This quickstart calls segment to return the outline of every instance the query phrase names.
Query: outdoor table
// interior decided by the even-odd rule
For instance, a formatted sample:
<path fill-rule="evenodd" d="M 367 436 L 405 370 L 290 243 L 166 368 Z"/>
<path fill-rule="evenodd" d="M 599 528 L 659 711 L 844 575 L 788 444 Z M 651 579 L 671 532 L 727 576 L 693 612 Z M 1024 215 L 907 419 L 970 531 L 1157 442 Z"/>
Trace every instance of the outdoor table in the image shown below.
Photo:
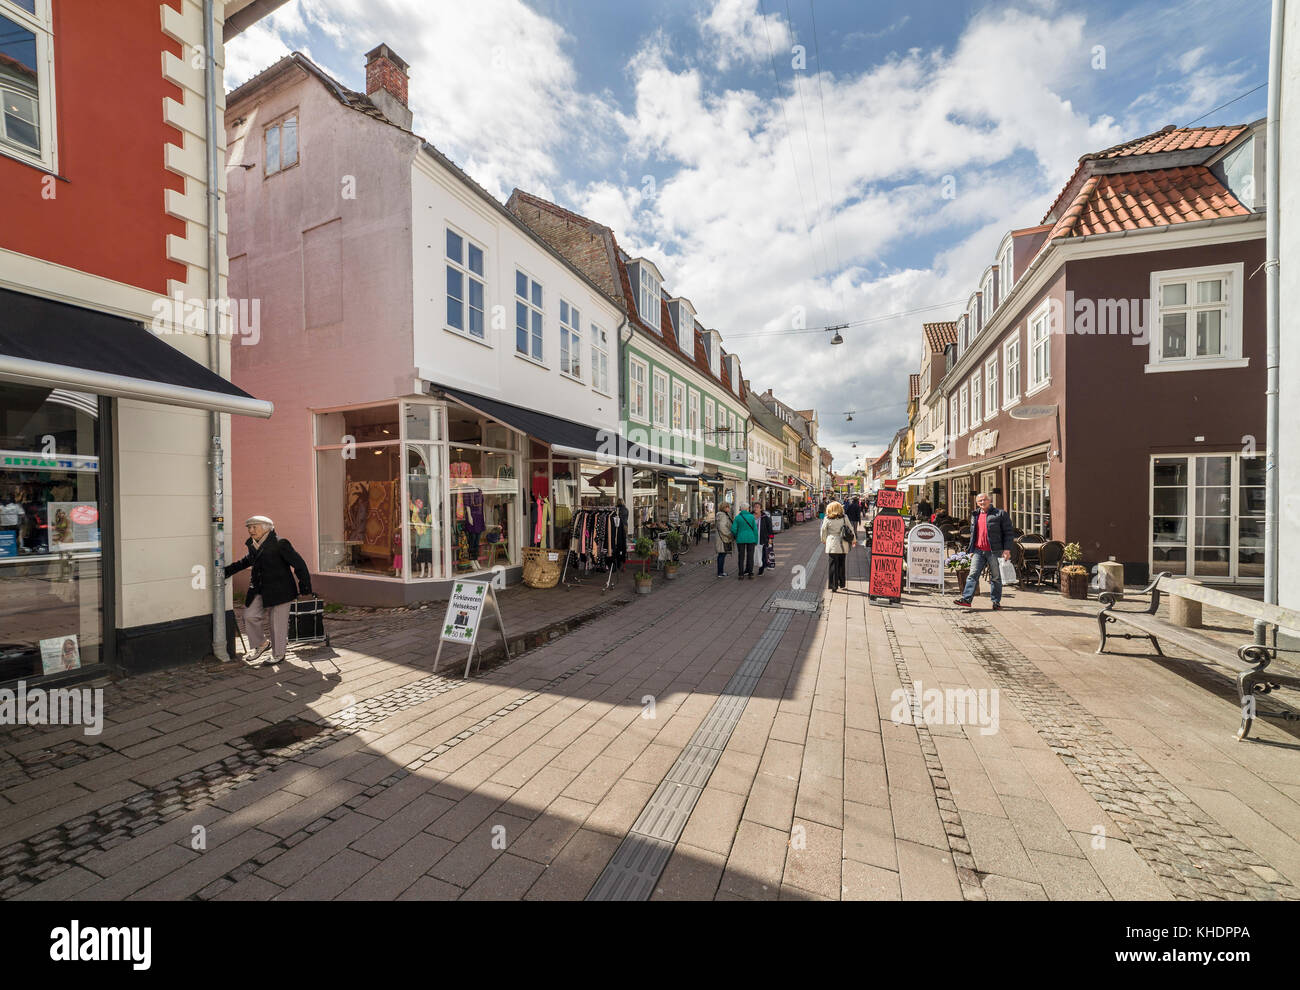
<path fill-rule="evenodd" d="M 1046 541 L 1032 541 L 1016 540 L 1017 545 L 1021 548 L 1024 560 L 1023 570 L 1026 577 L 1022 579 L 1022 583 L 1027 581 L 1027 576 L 1031 569 L 1036 568 L 1039 558 L 1039 552 Z"/>

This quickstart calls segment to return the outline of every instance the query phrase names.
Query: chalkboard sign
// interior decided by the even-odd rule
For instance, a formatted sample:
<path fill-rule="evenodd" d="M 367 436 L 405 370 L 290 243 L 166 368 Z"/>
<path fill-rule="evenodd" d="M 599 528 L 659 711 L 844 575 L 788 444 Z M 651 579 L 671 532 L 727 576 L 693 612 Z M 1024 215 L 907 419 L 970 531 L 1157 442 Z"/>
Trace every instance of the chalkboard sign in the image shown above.
<path fill-rule="evenodd" d="M 874 598 L 881 597 L 896 601 L 901 600 L 903 560 L 901 556 L 887 556 L 874 551 L 874 545 L 870 560 L 869 595 Z"/>
<path fill-rule="evenodd" d="M 877 515 L 872 522 L 872 554 L 903 557 L 905 549 L 905 519 L 901 516 Z"/>
<path fill-rule="evenodd" d="M 905 503 L 905 491 L 894 489 L 881 489 L 876 494 L 876 507 L 879 509 L 902 509 Z"/>

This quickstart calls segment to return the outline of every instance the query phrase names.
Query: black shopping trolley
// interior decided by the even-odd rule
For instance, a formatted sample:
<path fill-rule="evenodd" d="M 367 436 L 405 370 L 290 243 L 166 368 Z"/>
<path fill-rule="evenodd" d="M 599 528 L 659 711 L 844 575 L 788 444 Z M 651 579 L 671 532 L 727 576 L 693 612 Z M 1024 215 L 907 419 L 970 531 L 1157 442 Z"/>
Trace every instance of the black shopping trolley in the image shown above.
<path fill-rule="evenodd" d="M 329 646 L 330 642 L 324 623 L 325 603 L 318 595 L 308 599 L 302 599 L 291 602 L 288 626 L 288 642 L 292 645 L 307 645 L 319 643 Z"/>

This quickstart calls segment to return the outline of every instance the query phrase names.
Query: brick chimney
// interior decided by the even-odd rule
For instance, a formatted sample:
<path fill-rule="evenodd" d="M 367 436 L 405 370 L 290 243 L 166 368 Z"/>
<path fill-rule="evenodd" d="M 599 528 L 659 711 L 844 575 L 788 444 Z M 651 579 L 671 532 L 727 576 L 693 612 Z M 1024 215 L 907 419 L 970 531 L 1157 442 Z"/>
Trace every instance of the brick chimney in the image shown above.
<path fill-rule="evenodd" d="M 409 129 L 413 119 L 412 111 L 408 107 L 408 64 L 385 44 L 381 44 L 366 54 L 366 94 L 391 122 Z"/>

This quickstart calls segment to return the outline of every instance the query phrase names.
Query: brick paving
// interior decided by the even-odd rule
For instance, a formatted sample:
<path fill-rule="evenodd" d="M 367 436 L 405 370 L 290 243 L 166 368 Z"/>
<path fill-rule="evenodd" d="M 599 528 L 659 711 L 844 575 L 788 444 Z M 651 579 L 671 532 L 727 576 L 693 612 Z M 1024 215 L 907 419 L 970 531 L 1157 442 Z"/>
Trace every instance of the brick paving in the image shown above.
<path fill-rule="evenodd" d="M 693 805 L 661 852 L 663 869 L 646 892 L 655 899 L 1294 899 L 1300 879 L 1300 748 L 1294 723 L 1261 717 L 1250 741 L 1235 742 L 1236 702 L 1227 677 L 1196 663 L 1131 654 L 1095 656 L 1095 607 L 1031 589 L 1009 591 L 1004 612 L 958 612 L 944 594 L 910 595 L 901 609 L 865 599 L 865 555 L 850 557 L 848 592 L 826 595 L 824 561 L 792 588 L 792 568 L 814 556 L 816 527 L 805 525 L 779 537 L 779 570 L 752 581 L 716 580 L 703 544 L 674 583 L 658 579 L 652 596 L 632 596 L 628 579 L 606 594 L 592 577 L 575 589 L 508 589 L 501 598 L 512 641 L 525 651 L 463 680 L 446 652 L 442 673 L 431 670 L 441 607 L 330 616 L 336 666 L 298 662 L 274 668 L 205 664 L 106 684 L 105 733 L 86 738 L 76 726 L 0 730 L 0 897 L 62 899 L 580 899 L 588 896 L 661 788 L 689 771 Z M 929 690 L 997 691 L 995 732 L 984 719 L 896 719 L 900 707 L 919 713 Z M 753 651 L 771 649 L 724 744 L 709 727 Z M 257 747 L 245 737 L 285 720 L 301 720 L 316 734 L 281 746 Z M 679 761 L 702 739 L 711 747 L 708 776 Z M 1207 610 L 1206 621 L 1227 638 L 1241 635 L 1232 621 Z"/>

